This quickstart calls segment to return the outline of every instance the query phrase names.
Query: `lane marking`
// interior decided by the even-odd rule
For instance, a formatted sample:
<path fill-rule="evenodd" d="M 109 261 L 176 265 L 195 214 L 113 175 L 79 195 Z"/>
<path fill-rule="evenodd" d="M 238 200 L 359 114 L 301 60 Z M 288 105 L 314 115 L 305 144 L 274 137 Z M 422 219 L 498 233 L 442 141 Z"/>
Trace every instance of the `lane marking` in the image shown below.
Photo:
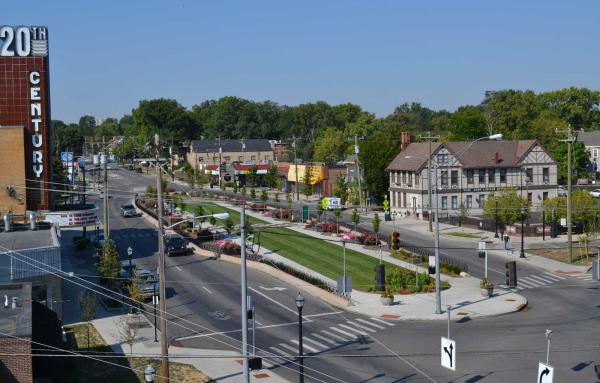
<path fill-rule="evenodd" d="M 286 355 L 286 352 L 274 346 L 270 347 L 268 347 L 272 350 L 277 354 L 282 355 Z"/>
<path fill-rule="evenodd" d="M 257 320 L 255 320 L 255 323 L 259 325 L 260 326 L 262 326 L 264 324 L 262 323 Z"/>
<path fill-rule="evenodd" d="M 310 335 L 313 337 L 320 339 L 329 343 L 333 345 L 337 345 L 337 342 L 334 341 L 328 338 L 316 333 L 311 333 Z"/>
<path fill-rule="evenodd" d="M 547 283 L 551 284 L 557 282 L 551 279 L 542 277 L 538 275 L 532 275 L 529 277 L 534 279 L 532 280 L 539 280 L 545 282 L 543 283 Z"/>
<path fill-rule="evenodd" d="M 376 330 L 373 330 L 373 329 L 361 324 L 350 321 L 346 321 L 346 323 L 350 324 L 355 327 L 359 329 L 361 329 L 361 328 L 372 333 L 376 333 Z"/>
<path fill-rule="evenodd" d="M 370 317 L 371 320 L 382 323 L 388 326 L 394 326 L 394 324 L 380 319 L 375 317 Z"/>
<path fill-rule="evenodd" d="M 210 336 L 224 335 L 234 333 L 241 332 L 241 329 L 237 329 L 235 330 L 231 330 L 218 332 L 214 332 L 203 334 L 198 334 L 182 337 L 176 338 L 179 340 L 186 340 Z M 256 327 L 256 329 L 264 329 L 280 327 L 289 326 L 297 326 L 299 322 L 295 322 L 283 323 L 279 324 L 267 325 Z"/>
<path fill-rule="evenodd" d="M 339 324 L 339 326 L 348 330 L 351 331 L 355 332 L 361 335 L 368 335 L 367 333 L 361 330 L 357 329 L 353 327 L 342 324 Z"/>
<path fill-rule="evenodd" d="M 205 286 L 202 286 L 203 289 L 210 294 L 214 293 L 213 292 Z"/>
<path fill-rule="evenodd" d="M 298 354 L 298 349 L 293 347 L 289 345 L 284 343 L 280 343 L 279 346 L 289 350 L 293 353 L 291 354 L 294 355 Z"/>
<path fill-rule="evenodd" d="M 175 267 L 178 271 L 182 271 L 182 270 L 179 266 L 175 265 Z"/>
<path fill-rule="evenodd" d="M 325 334 L 330 336 L 335 339 L 339 339 L 338 343 L 339 342 L 340 342 L 344 343 L 349 341 L 355 336 L 351 335 L 351 339 L 344 338 L 340 336 L 330 332 L 326 330 L 321 330 L 321 332 Z"/>
<path fill-rule="evenodd" d="M 321 313 L 317 314 L 303 315 L 303 318 L 308 318 L 324 316 L 332 315 L 336 315 L 344 312 L 342 311 L 335 311 L 333 312 L 329 312 Z"/>
<path fill-rule="evenodd" d="M 307 343 L 303 343 L 303 348 L 308 350 L 314 353 L 318 353 L 319 351 L 319 350 L 306 344 Z M 299 342 L 296 340 L 292 339 L 289 341 L 295 344 L 295 345 L 299 346 Z"/>
<path fill-rule="evenodd" d="M 516 283 L 521 284 L 525 286 L 526 287 L 531 288 L 542 287 L 539 284 L 531 281 L 526 278 L 523 278 Z"/>
<path fill-rule="evenodd" d="M 293 310 L 285 305 L 272 298 L 265 294 L 252 287 L 248 287 L 248 289 L 262 296 L 268 300 L 274 303 L 288 311 L 294 313 L 292 314 L 298 315 L 298 311 L 297 310 Z M 307 323 L 308 322 L 313 322 L 310 318 L 306 318 Z"/>
<path fill-rule="evenodd" d="M 350 339 L 351 340 L 355 338 L 356 337 L 355 335 L 339 329 L 335 327 L 330 327 L 330 329 L 340 333 L 349 337 Z"/>
<path fill-rule="evenodd" d="M 551 278 L 556 278 L 558 280 L 563 280 L 567 278 L 565 278 L 560 276 L 549 272 L 545 272 L 543 273 L 547 275 Z"/>
<path fill-rule="evenodd" d="M 319 347 L 324 349 L 328 349 L 330 347 L 326 345 L 311 338 L 305 336 L 303 337 L 304 341 L 308 341 L 315 344 Z"/>
<path fill-rule="evenodd" d="M 380 329 L 385 329 L 385 327 L 380 325 L 375 324 L 366 320 L 359 318 L 356 319 L 356 320 L 366 324 L 373 327 Z"/>

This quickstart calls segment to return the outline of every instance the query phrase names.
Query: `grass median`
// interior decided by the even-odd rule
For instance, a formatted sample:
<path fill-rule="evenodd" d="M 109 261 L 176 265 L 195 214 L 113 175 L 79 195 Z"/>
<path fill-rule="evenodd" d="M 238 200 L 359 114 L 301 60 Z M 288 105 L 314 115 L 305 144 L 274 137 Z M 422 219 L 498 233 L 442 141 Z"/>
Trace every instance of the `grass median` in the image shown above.
<path fill-rule="evenodd" d="M 335 280 L 343 275 L 343 247 L 335 243 L 303 234 L 291 229 L 276 227 L 259 228 L 260 234 L 255 235 L 260 242 L 261 246 L 282 256 L 325 276 Z M 375 279 L 374 267 L 379 264 L 379 260 L 365 254 L 346 248 L 346 274 L 352 277 L 353 288 L 365 291 L 374 285 Z M 239 224 L 240 214 L 236 211 L 213 204 L 203 204 L 204 211 L 208 214 L 227 212 L 235 223 Z M 246 215 L 251 224 L 263 224 L 268 222 Z M 387 276 L 392 270 L 398 266 L 385 262 Z M 332 237 L 331 241 L 339 241 L 337 237 Z"/>

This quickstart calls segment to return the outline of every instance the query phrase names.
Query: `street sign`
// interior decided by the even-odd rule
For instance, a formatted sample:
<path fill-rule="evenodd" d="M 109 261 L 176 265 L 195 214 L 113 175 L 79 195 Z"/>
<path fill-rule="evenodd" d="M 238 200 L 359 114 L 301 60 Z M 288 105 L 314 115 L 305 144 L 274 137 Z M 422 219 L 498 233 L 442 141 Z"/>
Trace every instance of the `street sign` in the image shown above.
<path fill-rule="evenodd" d="M 390 204 L 388 199 L 387 201 L 387 195 L 386 198 L 383 202 L 383 208 L 384 212 L 389 212 L 389 206 Z"/>
<path fill-rule="evenodd" d="M 323 198 L 321 202 L 322 206 L 323 209 L 327 210 L 329 203 L 329 199 L 325 198 Z"/>
<path fill-rule="evenodd" d="M 441 363 L 442 367 L 444 367 L 454 371 L 456 370 L 456 345 L 455 341 L 444 337 L 441 337 Z"/>
<path fill-rule="evenodd" d="M 538 368 L 538 372 L 537 376 L 536 383 L 553 383 L 553 374 L 554 368 L 551 366 L 547 364 L 540 362 L 539 361 Z"/>
<path fill-rule="evenodd" d="M 159 303 L 159 296 L 157 295 L 153 295 L 152 298 L 153 304 L 158 305 Z"/>
<path fill-rule="evenodd" d="M 73 162 L 73 158 L 74 154 L 73 152 L 61 152 L 61 162 Z"/>

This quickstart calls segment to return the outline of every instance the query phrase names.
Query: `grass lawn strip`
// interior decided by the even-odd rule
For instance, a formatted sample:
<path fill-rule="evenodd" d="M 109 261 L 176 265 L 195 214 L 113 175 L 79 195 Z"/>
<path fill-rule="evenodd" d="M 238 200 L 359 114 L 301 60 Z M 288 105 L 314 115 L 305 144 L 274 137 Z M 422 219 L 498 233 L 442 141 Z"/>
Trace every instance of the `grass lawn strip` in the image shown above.
<path fill-rule="evenodd" d="M 557 261 L 569 264 L 575 265 L 590 266 L 593 261 L 596 260 L 598 248 L 594 246 L 591 246 L 588 253 L 590 257 L 586 258 L 584 248 L 578 248 L 574 246 L 573 249 L 573 262 L 569 262 L 568 249 L 566 248 L 558 248 L 536 249 L 525 249 L 526 253 L 537 255 Z"/>
<path fill-rule="evenodd" d="M 478 235 L 470 233 L 464 232 L 446 232 L 445 235 L 448 235 L 457 237 L 468 238 L 479 239 L 482 238 Z"/>
<path fill-rule="evenodd" d="M 132 358 L 131 363 L 125 354 L 122 358 L 106 358 L 107 361 L 124 366 L 120 367 L 83 357 L 66 357 L 64 370 L 69 372 L 61 376 L 61 382 L 70 383 L 131 382 L 144 382 L 143 371 L 149 363 L 158 371 L 160 371 L 161 359 L 141 358 Z M 82 351 L 94 354 L 94 353 L 114 352 L 104 341 L 93 325 L 89 325 L 90 345 L 88 349 L 87 334 L 87 328 L 85 324 L 65 326 L 72 351 Z M 213 380 L 191 365 L 182 363 L 170 362 L 170 373 L 173 380 L 189 383 L 195 382 L 204 383 Z M 136 368 L 140 371 L 133 371 L 128 368 Z"/>
<path fill-rule="evenodd" d="M 260 229 L 260 242 L 265 248 L 334 280 L 343 275 L 343 250 L 341 246 L 285 228 L 272 227 Z M 374 267 L 380 263 L 377 259 L 353 250 L 346 249 L 346 274 L 352 277 L 353 288 L 365 291 L 374 284 Z M 227 211 L 234 222 L 239 225 L 240 214 L 236 211 L 213 204 L 202 204 L 207 214 L 212 214 Z M 263 224 L 268 222 L 246 215 L 251 224 Z M 393 268 L 401 267 L 384 261 L 387 275 Z"/>

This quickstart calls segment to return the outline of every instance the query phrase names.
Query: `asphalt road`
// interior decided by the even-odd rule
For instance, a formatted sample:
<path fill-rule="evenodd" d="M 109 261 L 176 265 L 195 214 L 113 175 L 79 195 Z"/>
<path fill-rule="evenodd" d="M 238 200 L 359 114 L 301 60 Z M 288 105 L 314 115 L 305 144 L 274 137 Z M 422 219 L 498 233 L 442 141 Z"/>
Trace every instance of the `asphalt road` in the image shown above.
<path fill-rule="evenodd" d="M 545 360 L 546 340 L 543 333 L 547 327 L 553 330 L 550 362 L 555 368 L 555 381 L 594 382 L 593 365 L 597 363 L 600 345 L 598 286 L 572 277 L 567 277 L 554 283 L 540 284 L 522 291 L 529 301 L 529 307 L 522 312 L 493 318 L 471 320 L 467 317 L 451 324 L 451 337 L 457 341 L 457 372 L 440 367 L 440 336 L 446 336 L 447 323 L 434 321 L 390 322 L 340 312 L 307 295 L 304 317 L 305 352 L 311 353 L 305 359 L 307 381 L 322 382 L 530 382 L 537 380 L 537 361 Z M 167 259 L 168 311 L 178 317 L 169 324 L 169 338 L 176 338 L 185 346 L 214 349 L 238 349 L 240 336 L 240 321 L 239 266 L 192 255 Z M 256 343 L 259 355 L 293 354 L 298 336 L 297 315 L 294 300 L 297 293 L 293 288 L 265 274 L 249 270 L 248 279 L 256 309 Z M 134 257 L 150 267 L 156 264 L 156 238 L 153 227 L 140 218 L 123 219 L 118 214 L 118 206 L 126 200 L 115 195 L 111 200 L 111 235 L 116 239 L 122 255 L 130 244 L 134 250 Z M 137 190 L 152 182 L 147 176 L 124 170 L 116 170 L 110 178 L 110 189 Z M 469 270 L 474 276 L 482 275 L 482 266 L 474 251 L 465 250 L 454 239 L 451 246 L 442 241 L 442 254 L 469 262 Z M 280 358 L 267 358 L 273 370 L 291 381 L 297 380 L 296 363 Z M 432 241 L 427 232 L 420 236 L 406 233 L 402 239 L 414 246 L 431 246 Z M 490 275 L 496 281 L 503 280 L 505 259 L 490 257 L 490 268 L 499 271 Z M 539 275 L 541 270 L 520 266 L 519 276 Z"/>

